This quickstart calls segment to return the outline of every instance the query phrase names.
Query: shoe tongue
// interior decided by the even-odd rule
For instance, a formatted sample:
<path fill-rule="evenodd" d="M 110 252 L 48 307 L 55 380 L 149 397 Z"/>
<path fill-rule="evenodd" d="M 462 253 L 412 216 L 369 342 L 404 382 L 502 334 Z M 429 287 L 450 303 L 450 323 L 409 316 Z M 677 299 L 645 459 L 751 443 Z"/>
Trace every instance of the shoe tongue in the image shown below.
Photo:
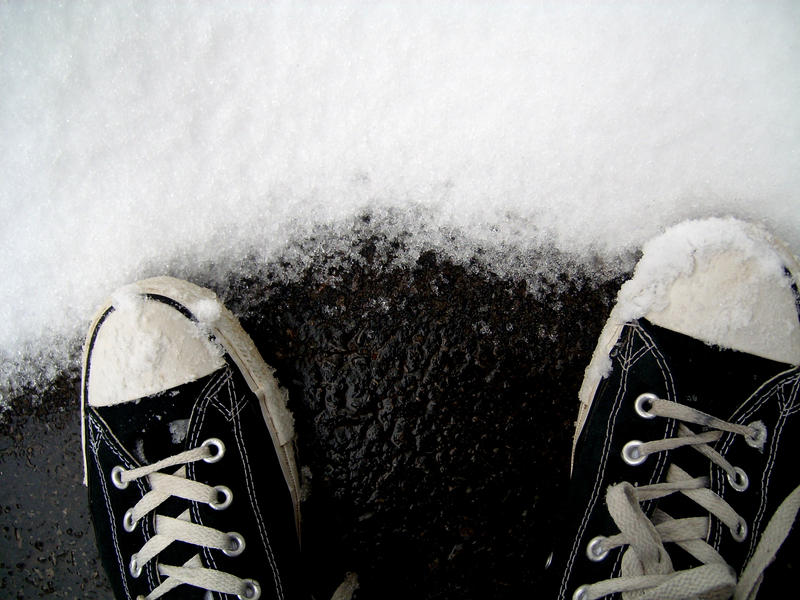
<path fill-rule="evenodd" d="M 136 400 L 121 404 L 96 408 L 97 412 L 110 426 L 116 437 L 132 456 L 142 465 L 150 464 L 181 452 L 190 448 L 189 442 L 186 438 L 194 405 L 196 401 L 207 387 L 215 373 L 200 379 Z"/>

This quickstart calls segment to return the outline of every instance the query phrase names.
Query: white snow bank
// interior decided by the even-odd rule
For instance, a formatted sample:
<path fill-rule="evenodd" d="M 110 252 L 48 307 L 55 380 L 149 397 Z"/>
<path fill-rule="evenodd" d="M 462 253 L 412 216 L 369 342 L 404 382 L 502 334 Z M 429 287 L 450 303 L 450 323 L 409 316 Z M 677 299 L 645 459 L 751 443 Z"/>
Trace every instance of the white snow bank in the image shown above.
<path fill-rule="evenodd" d="M 418 228 L 417 244 L 437 244 L 454 230 L 460 235 L 446 250 L 457 257 L 471 255 L 476 245 L 493 248 L 552 246 L 579 258 L 615 260 L 667 226 L 688 217 L 730 213 L 762 221 L 800 251 L 800 7 L 797 2 L 559 2 L 517 3 L 437 2 L 329 3 L 249 2 L 99 2 L 0 4 L 0 320 L 1 389 L 22 376 L 45 382 L 60 366 L 98 303 L 114 288 L 135 278 L 163 273 L 226 272 L 248 254 L 269 262 L 321 224 L 345 224 L 366 208 L 385 212 L 387 229 Z M 502 262 L 505 254 L 488 252 L 486 260 Z"/>

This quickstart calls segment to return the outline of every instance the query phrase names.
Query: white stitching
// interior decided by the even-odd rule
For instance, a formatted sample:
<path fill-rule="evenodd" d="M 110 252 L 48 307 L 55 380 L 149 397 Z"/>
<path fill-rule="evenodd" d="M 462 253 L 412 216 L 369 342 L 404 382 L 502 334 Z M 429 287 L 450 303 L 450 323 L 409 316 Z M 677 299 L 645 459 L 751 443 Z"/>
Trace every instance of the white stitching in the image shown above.
<path fill-rule="evenodd" d="M 199 421 L 196 421 L 197 425 L 192 430 L 190 447 L 196 447 L 199 434 L 202 429 L 207 411 L 208 406 L 211 401 L 211 394 L 217 395 L 220 390 L 216 384 L 225 380 L 222 376 L 215 381 L 209 382 L 205 389 L 201 398 L 196 404 L 197 410 L 195 414 L 199 417 Z M 202 525 L 204 524 L 199 509 L 199 503 L 192 501 L 190 505 L 190 510 L 195 523 Z M 204 547 L 200 549 L 202 554 L 206 559 L 210 567 L 217 569 L 216 561 L 209 549 Z M 187 477 L 195 480 L 195 474 L 194 463 L 187 464 Z"/>
<path fill-rule="evenodd" d="M 667 367 L 665 358 L 650 335 L 637 323 L 627 323 L 623 328 L 631 331 L 625 340 L 622 354 L 619 358 L 621 371 L 619 388 L 606 424 L 606 433 L 598 470 L 598 475 L 595 480 L 589 502 L 579 525 L 578 531 L 573 540 L 572 546 L 560 587 L 559 598 L 563 599 L 566 592 L 566 584 L 571 575 L 578 552 L 579 540 L 583 538 L 590 516 L 594 512 L 598 499 L 600 485 L 604 478 L 610 447 L 610 442 L 619 411 L 622 405 L 622 399 L 627 394 L 628 374 L 631 367 L 649 353 L 653 356 L 665 382 L 668 399 L 675 399 L 674 381 L 671 373 Z M 651 482 L 660 477 L 666 464 L 666 456 L 660 455 L 650 478 Z M 643 346 L 632 353 L 634 334 L 637 334 Z M 618 570 L 623 552 L 619 552 L 612 568 L 612 574 Z M 667 436 L 671 430 L 674 430 L 675 424 L 668 421 L 663 435 Z"/>
<path fill-rule="evenodd" d="M 650 354 L 655 361 L 665 383 L 667 400 L 676 400 L 675 386 L 672 374 L 667 365 L 666 359 L 651 336 L 637 322 L 633 329 L 638 336 L 646 352 L 640 350 L 635 354 L 637 362 L 647 354 Z M 655 465 L 647 484 L 653 484 L 662 480 L 668 461 L 668 453 L 658 453 Z M 677 424 L 674 420 L 666 420 L 662 438 L 670 437 L 674 435 Z M 624 553 L 620 550 L 617 554 L 612 570 L 612 575 L 616 576 L 620 571 L 622 558 Z M 645 513 L 656 501 L 652 500 L 644 503 L 642 509 Z"/>
<path fill-rule="evenodd" d="M 587 507 L 585 511 L 573 540 L 568 559 L 561 582 L 558 598 L 563 599 L 566 592 L 566 585 L 571 575 L 578 552 L 578 545 L 583 536 L 590 517 L 594 510 L 599 494 L 600 483 L 603 479 L 604 468 L 607 458 L 610 444 L 609 439 L 611 431 L 611 425 L 621 405 L 621 399 L 624 395 L 624 387 L 627 380 L 627 367 L 621 362 L 621 371 L 620 382 L 621 386 L 618 390 L 607 421 L 606 434 L 604 441 L 598 470 Z"/>
<path fill-rule="evenodd" d="M 736 409 L 729 419 L 729 421 L 741 424 L 746 420 L 763 405 L 766 399 L 775 388 L 786 383 L 800 380 L 800 371 L 795 367 L 791 369 L 780 373 L 765 382 L 743 402 Z M 756 404 L 749 406 L 753 400 L 760 396 L 760 400 Z M 731 443 L 735 436 L 730 436 L 729 442 Z M 792 371 L 796 371 L 793 375 L 789 376 Z M 738 413 L 743 410 L 746 411 L 742 414 Z"/>
<path fill-rule="evenodd" d="M 239 447 L 239 451 L 240 455 L 243 459 L 243 466 L 245 470 L 245 481 L 252 508 L 256 516 L 260 535 L 267 551 L 267 555 L 273 575 L 279 600 L 283 600 L 284 596 L 280 576 L 266 530 L 263 519 L 254 495 L 251 470 L 249 463 L 249 459 L 241 437 L 238 415 L 238 412 L 233 420 L 235 438 Z M 234 398 L 233 391 L 230 386 L 229 382 L 229 392 L 232 402 Z"/>
<path fill-rule="evenodd" d="M 90 415 L 88 418 L 91 432 L 93 435 L 90 444 L 94 452 L 94 461 L 105 500 L 106 511 L 108 514 L 113 548 L 118 561 L 122 582 L 126 595 L 130 600 L 131 596 L 128 586 L 124 563 L 117 540 L 116 527 L 111 509 L 111 502 L 105 481 L 105 475 L 102 473 L 97 455 L 99 443 L 99 437 L 104 437 Z"/>
<path fill-rule="evenodd" d="M 115 442 L 120 443 L 115 436 L 111 437 L 109 432 L 99 426 L 99 424 L 94 424 L 97 429 L 97 435 L 102 438 L 107 449 L 110 450 L 127 469 L 135 468 L 137 465 L 131 462 L 117 447 Z M 145 571 L 151 589 L 154 589 L 160 581 L 160 575 L 155 567 L 150 563 L 145 567 Z M 143 518 L 140 522 L 145 539 L 149 539 L 155 535 L 151 519 Z M 142 480 L 138 479 L 134 481 L 142 497 L 149 491 Z M 103 479 L 104 489 L 106 483 Z M 157 579 L 153 578 L 154 573 Z"/>
<path fill-rule="evenodd" d="M 612 423 L 616 422 L 616 416 L 621 406 L 621 400 L 624 396 L 627 384 L 628 362 L 620 356 L 620 366 L 621 370 L 620 381 L 620 387 L 617 391 L 613 405 L 606 423 L 605 437 L 597 475 L 594 482 L 589 502 L 579 525 L 578 531 L 574 537 L 567 564 L 563 575 L 558 597 L 563 599 L 566 592 L 566 584 L 571 575 L 578 552 L 578 545 L 584 534 L 590 517 L 597 502 L 605 468 L 609 453 L 611 432 L 613 431 Z M 625 339 L 623 352 L 630 353 L 631 337 Z"/>
<path fill-rule="evenodd" d="M 796 412 L 795 407 L 799 381 L 796 377 L 788 399 L 783 392 L 784 387 L 788 387 L 788 382 L 784 382 L 775 388 L 775 394 L 780 398 L 779 403 L 780 408 L 778 420 L 775 427 L 770 445 L 770 450 L 767 464 L 762 476 L 761 498 L 758 511 L 752 522 L 751 540 L 748 552 L 748 560 L 755 549 L 756 532 L 758 531 L 765 514 L 768 501 L 768 491 L 777 456 L 778 447 L 780 443 L 785 424 L 790 416 Z"/>
<path fill-rule="evenodd" d="M 222 391 L 222 387 L 229 382 L 232 377 L 232 371 L 228 368 L 225 372 L 224 376 L 220 377 L 215 383 L 214 389 L 210 390 L 207 394 L 208 401 L 214 405 L 223 415 L 227 421 L 231 421 L 231 410 L 220 401 L 218 396 Z"/>
<path fill-rule="evenodd" d="M 762 384 L 756 391 L 737 407 L 729 420 L 742 425 L 758 411 L 775 395 L 780 388 L 790 384 L 797 386 L 800 381 L 800 370 L 791 376 L 785 377 L 794 369 L 778 374 Z M 719 450 L 723 457 L 727 455 L 737 437 L 735 434 L 728 434 Z M 727 492 L 723 477 L 718 477 L 714 483 L 714 492 L 724 499 Z M 713 538 L 713 548 L 718 549 L 722 542 L 721 536 L 724 529 L 717 523 Z M 771 439 L 770 446 L 770 453 L 767 460 L 767 466 L 774 458 L 772 452 L 774 447 Z M 752 551 L 752 543 L 755 538 L 755 528 L 753 528 L 751 542 L 751 553 Z M 762 487 L 764 480 L 765 470 L 762 474 Z M 759 513 L 765 508 L 760 504 Z M 776 435 L 777 432 L 773 432 L 772 436 Z"/>

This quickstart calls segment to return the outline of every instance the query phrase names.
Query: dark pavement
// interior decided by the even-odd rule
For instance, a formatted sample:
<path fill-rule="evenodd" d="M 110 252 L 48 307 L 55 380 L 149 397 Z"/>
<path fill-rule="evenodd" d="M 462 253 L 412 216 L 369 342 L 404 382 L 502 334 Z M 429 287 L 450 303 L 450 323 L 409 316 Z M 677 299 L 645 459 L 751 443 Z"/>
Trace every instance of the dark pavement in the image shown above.
<path fill-rule="evenodd" d="M 243 265 L 251 275 L 212 282 L 210 273 L 198 272 L 193 281 L 214 288 L 238 317 L 289 390 L 299 437 L 300 463 L 309 469 L 311 495 L 304 505 L 306 572 L 318 599 L 328 597 L 347 571 L 358 571 L 362 585 L 358 600 L 409 597 L 432 599 L 535 597 L 552 536 L 558 535 L 558 508 L 565 494 L 573 422 L 582 375 L 621 279 L 609 281 L 546 249 L 514 258 L 545 266 L 544 274 L 521 281 L 493 276 L 477 258 L 470 264 L 455 264 L 435 252 L 425 252 L 413 266 L 398 266 L 394 260 L 405 249 L 403 237 L 386 238 L 365 219 L 357 224 L 357 259 L 344 259 L 315 240 L 313 260 L 299 279 L 284 284 L 283 275 L 293 264 Z M 101 598 L 109 592 L 99 567 L 83 489 L 78 406 L 78 341 L 73 369 L 44 393 L 30 393 L 15 400 L 16 414 L 3 416 L 0 432 L 0 583 L 7 598 Z"/>

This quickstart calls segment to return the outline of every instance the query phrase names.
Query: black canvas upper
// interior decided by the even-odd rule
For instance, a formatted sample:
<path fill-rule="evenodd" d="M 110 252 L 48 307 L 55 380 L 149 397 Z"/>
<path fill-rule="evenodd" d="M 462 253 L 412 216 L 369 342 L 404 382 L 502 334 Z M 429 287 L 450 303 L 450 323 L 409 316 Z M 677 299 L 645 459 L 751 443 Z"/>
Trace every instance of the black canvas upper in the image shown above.
<path fill-rule="evenodd" d="M 84 406 L 89 501 L 100 555 L 117 598 L 126 599 L 148 594 L 164 579 L 156 570 L 156 563 L 180 566 L 199 551 L 205 567 L 259 581 L 262 599 L 279 600 L 299 597 L 297 572 L 299 549 L 292 500 L 259 403 L 230 357 L 226 356 L 226 366 L 200 379 L 135 401 L 104 407 Z M 149 490 L 147 478 L 137 479 L 121 490 L 113 485 L 109 475 L 115 465 L 130 469 L 149 464 L 198 446 L 208 438 L 218 438 L 225 444 L 225 455 L 216 463 L 199 461 L 186 464 L 187 478 L 215 486 L 227 486 L 233 493 L 232 503 L 227 509 L 216 511 L 208 505 L 172 497 L 141 520 L 132 532 L 125 531 L 122 522 L 125 511 L 133 507 Z M 182 542 L 174 542 L 146 565 L 138 579 L 131 576 L 128 567 L 130 559 L 154 533 L 155 513 L 176 517 L 188 508 L 194 522 L 225 532 L 237 532 L 244 537 L 246 545 L 240 556 L 228 557 L 218 550 L 199 547 Z M 182 585 L 167 594 L 166 598 L 205 598 L 206 591 L 187 585 Z M 211 597 L 216 599 L 236 597 L 215 593 Z M 164 472 L 174 473 L 178 467 L 171 467 Z"/>
<path fill-rule="evenodd" d="M 569 599 L 579 586 L 619 576 L 620 559 L 627 547 L 615 549 L 601 562 L 591 562 L 586 555 L 586 545 L 596 536 L 609 536 L 619 533 L 604 504 L 607 486 L 624 481 L 640 486 L 662 482 L 670 464 L 674 462 L 694 477 L 709 476 L 711 489 L 729 503 L 749 525 L 749 536 L 742 542 L 734 541 L 727 527 L 712 516 L 707 540 L 739 574 L 750 558 L 765 527 L 778 505 L 800 482 L 795 463 L 799 448 L 800 426 L 796 417 L 800 409 L 800 368 L 734 351 L 713 347 L 695 339 L 656 326 L 643 319 L 626 325 L 610 356 L 613 369 L 598 388 L 576 447 L 565 535 L 559 541 L 549 570 L 552 589 L 549 598 Z M 746 472 L 750 481 L 748 489 L 739 493 L 728 484 L 725 472 L 695 450 L 686 447 L 650 455 L 640 466 L 626 465 L 621 456 L 622 447 L 631 440 L 650 441 L 673 436 L 679 422 L 665 418 L 644 419 L 635 412 L 634 401 L 640 394 L 648 392 L 690 406 L 724 420 L 743 425 L 763 421 L 769 434 L 762 452 L 750 446 L 740 435 L 726 434 L 713 445 L 726 459 Z M 646 515 L 650 516 L 656 506 L 674 518 L 709 515 L 698 505 L 681 494 L 641 504 Z M 783 545 L 778 562 L 767 570 L 762 591 L 767 598 L 770 589 L 779 589 L 797 544 L 796 533 Z M 697 566 L 696 560 L 672 543 L 665 545 L 676 570 Z M 703 428 L 689 425 L 698 434 Z"/>

